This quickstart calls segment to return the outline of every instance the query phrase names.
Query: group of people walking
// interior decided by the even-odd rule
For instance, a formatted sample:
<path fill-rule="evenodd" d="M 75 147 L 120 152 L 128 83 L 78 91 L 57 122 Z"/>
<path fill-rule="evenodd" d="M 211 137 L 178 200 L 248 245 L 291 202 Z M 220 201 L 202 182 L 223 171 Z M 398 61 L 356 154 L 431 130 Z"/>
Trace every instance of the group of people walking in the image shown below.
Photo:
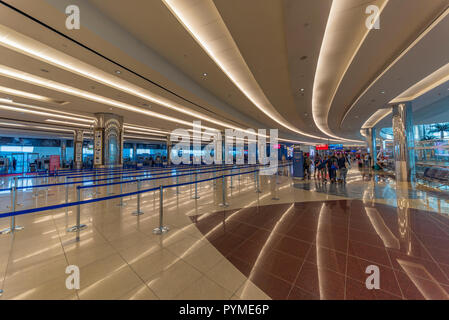
<path fill-rule="evenodd" d="M 319 179 L 325 182 L 329 179 L 330 183 L 346 183 L 346 178 L 348 170 L 351 168 L 351 162 L 347 156 L 343 153 L 335 154 L 323 156 L 316 155 L 313 162 L 313 176 L 315 179 Z M 304 174 L 306 179 L 310 179 L 312 170 L 312 161 L 307 154 L 304 159 Z"/>

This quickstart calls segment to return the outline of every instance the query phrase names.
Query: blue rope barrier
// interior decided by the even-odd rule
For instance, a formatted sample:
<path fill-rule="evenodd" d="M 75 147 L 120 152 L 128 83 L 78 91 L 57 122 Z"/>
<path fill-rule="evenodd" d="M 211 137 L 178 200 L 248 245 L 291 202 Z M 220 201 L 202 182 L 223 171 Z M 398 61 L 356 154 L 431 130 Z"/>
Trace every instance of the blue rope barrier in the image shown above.
<path fill-rule="evenodd" d="M 2 218 L 21 215 L 30 213 L 39 212 L 80 205 L 97 202 L 119 198 L 124 197 L 135 195 L 140 193 L 144 193 L 158 190 L 161 188 L 159 187 L 152 188 L 114 195 L 112 195 L 100 198 L 96 198 L 85 200 L 42 207 L 38 208 L 25 209 L 19 211 L 3 213 L 0 214 L 0 218 Z M 205 182 L 226 177 L 247 174 L 256 172 L 261 170 L 257 169 L 252 171 L 246 171 L 242 173 L 241 172 L 234 174 L 228 174 L 206 179 L 193 181 L 177 184 L 162 186 L 162 189 L 164 189 Z M 91 186 L 78 186 L 77 189 L 84 189 L 87 187 L 93 187 Z M 280 165 L 279 167 L 289 166 L 291 164 Z M 230 169 L 226 169 L 218 170 L 219 171 L 225 171 Z M 12 188 L 4 189 L 5 190 L 12 190 Z M 259 166 L 257 165 L 250 165 L 253 166 Z M 183 175 L 189 175 L 188 173 Z"/>

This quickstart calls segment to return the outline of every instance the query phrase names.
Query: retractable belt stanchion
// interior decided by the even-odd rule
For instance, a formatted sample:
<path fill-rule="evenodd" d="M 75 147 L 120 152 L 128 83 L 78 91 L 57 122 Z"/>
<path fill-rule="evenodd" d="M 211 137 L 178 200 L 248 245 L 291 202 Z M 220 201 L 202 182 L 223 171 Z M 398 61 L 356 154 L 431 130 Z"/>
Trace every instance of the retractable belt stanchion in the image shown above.
<path fill-rule="evenodd" d="M 197 174 L 195 171 L 195 193 L 193 197 L 191 198 L 196 200 L 200 198 L 198 195 L 197 180 Z"/>
<path fill-rule="evenodd" d="M 176 185 L 177 183 L 176 190 L 176 194 L 180 194 L 179 187 L 179 176 L 177 171 L 176 174 Z"/>
<path fill-rule="evenodd" d="M 15 225 L 15 215 L 12 215 L 11 218 L 10 227 L 6 229 L 0 231 L 0 234 L 6 234 L 13 233 L 17 231 L 20 231 L 24 229 L 24 227 Z M 11 206 L 14 213 L 16 210 L 16 203 L 17 191 L 16 186 L 13 186 L 11 193 L 12 201 Z"/>
<path fill-rule="evenodd" d="M 67 204 L 69 199 L 67 198 L 69 198 L 69 194 L 68 179 L 69 178 L 65 177 L 65 203 Z M 66 216 L 68 216 L 68 208 L 67 206 L 65 210 Z"/>
<path fill-rule="evenodd" d="M 219 204 L 220 207 L 228 207 L 229 205 L 230 204 L 226 203 L 225 184 L 225 179 L 224 172 L 223 170 L 222 177 L 222 203 Z"/>
<path fill-rule="evenodd" d="M 123 197 L 120 197 L 120 200 L 118 205 L 116 206 L 126 206 L 126 204 L 127 203 L 123 202 Z M 123 181 L 121 181 L 120 186 L 120 194 L 123 194 Z"/>
<path fill-rule="evenodd" d="M 230 189 L 233 189 L 234 188 L 233 183 L 233 171 L 234 167 L 233 166 L 230 170 Z"/>
<path fill-rule="evenodd" d="M 140 209 L 140 199 L 141 195 L 139 191 L 140 191 L 141 187 L 141 179 L 137 180 L 137 192 L 138 190 L 137 197 L 137 207 L 136 211 L 132 212 L 134 213 L 132 214 L 137 216 L 143 214 L 143 213 Z"/>
<path fill-rule="evenodd" d="M 18 179 L 17 175 L 14 179 L 15 192 L 17 192 L 18 184 Z M 16 200 L 15 198 L 16 203 L 13 205 L 18 206 L 22 206 L 23 204 L 19 202 L 18 203 L 18 198 L 16 193 L 15 196 Z M 22 185 L 23 187 L 23 182 Z"/>
<path fill-rule="evenodd" d="M 260 190 L 259 179 L 259 171 L 260 171 L 257 167 L 254 173 L 255 179 L 256 191 L 254 192 L 259 193 L 263 192 Z"/>
<path fill-rule="evenodd" d="M 32 197 L 36 197 L 35 198 L 39 196 L 39 189 L 37 185 L 36 187 L 35 185 L 34 190 Z M 38 179 L 37 180 L 36 178 L 35 183 L 38 184 Z"/>
<path fill-rule="evenodd" d="M 277 194 L 277 187 L 278 189 L 277 184 L 278 184 L 277 182 L 277 178 L 278 176 L 276 172 L 274 179 L 274 184 L 272 179 L 270 182 L 271 186 L 272 184 L 273 191 L 273 195 L 272 200 L 280 200 L 280 199 Z M 274 177 L 270 178 L 273 179 L 273 178 Z"/>
<path fill-rule="evenodd" d="M 156 234 L 161 234 L 165 233 L 169 231 L 169 227 L 165 226 L 163 226 L 163 187 L 161 184 L 159 188 L 160 192 L 160 206 L 159 223 L 159 227 L 153 229 L 153 233 Z"/>
<path fill-rule="evenodd" d="M 82 230 L 87 228 L 87 225 L 83 224 L 82 225 L 80 221 L 81 209 L 80 204 L 77 205 L 76 221 L 76 225 L 66 230 L 69 232 L 76 232 L 76 241 L 79 241 L 80 237 L 79 236 L 79 232 Z M 77 202 L 80 202 L 81 200 L 81 191 L 79 185 L 77 188 Z"/>
<path fill-rule="evenodd" d="M 45 172 L 45 175 L 43 179 L 44 184 L 48 184 L 48 178 L 49 172 L 47 169 Z M 47 190 L 49 189 L 47 185 L 44 189 L 45 191 L 49 191 Z"/>
<path fill-rule="evenodd" d="M 281 182 L 280 180 L 279 182 L 278 176 L 279 178 L 280 172 L 279 168 L 277 168 L 276 177 L 276 184 L 280 184 Z"/>

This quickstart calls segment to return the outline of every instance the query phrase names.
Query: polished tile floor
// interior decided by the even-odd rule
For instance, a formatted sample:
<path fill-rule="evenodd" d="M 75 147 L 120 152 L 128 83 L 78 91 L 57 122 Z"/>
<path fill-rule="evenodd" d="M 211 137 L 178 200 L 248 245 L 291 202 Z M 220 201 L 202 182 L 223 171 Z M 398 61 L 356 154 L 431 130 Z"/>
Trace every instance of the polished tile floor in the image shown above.
<path fill-rule="evenodd" d="M 0 299 L 447 299 L 449 291 L 449 203 L 445 195 L 415 188 L 409 185 L 398 185 L 388 177 L 351 170 L 347 186 L 324 184 L 317 181 L 298 181 L 286 176 L 261 177 L 261 193 L 256 193 L 254 176 L 250 174 L 225 180 L 227 208 L 220 207 L 222 200 L 222 181 L 201 183 L 198 187 L 199 199 L 193 199 L 194 188 L 189 186 L 164 190 L 164 225 L 170 226 L 170 231 L 162 236 L 151 233 L 159 221 L 159 192 L 143 194 L 141 200 L 142 216 L 131 215 L 136 209 L 136 197 L 127 197 L 122 208 L 117 199 L 81 206 L 81 222 L 89 227 L 80 233 L 80 242 L 75 241 L 75 235 L 65 230 L 75 223 L 75 207 L 17 216 L 16 223 L 26 228 L 12 235 L 0 235 L 0 287 L 4 292 Z M 29 188 L 19 194 L 20 209 L 65 202 L 65 187 L 52 185 L 48 190 L 41 189 L 36 197 Z M 69 264 L 80 267 L 81 285 L 79 290 L 67 290 L 65 269 Z M 380 273 L 380 290 L 368 290 L 365 285 L 367 265 L 379 266 Z M 1 212 L 7 212 L 11 196 L 4 192 L 0 197 Z M 82 194 L 83 200 L 95 197 L 90 189 Z M 175 182 L 170 178 L 143 187 Z M 0 229 L 9 226 L 9 219 L 0 219 Z M 69 189 L 69 200 L 75 199 L 75 191 Z M 106 188 L 99 188 L 102 197 L 109 192 Z M 135 190 L 136 185 L 128 185 L 125 192 Z M 110 193 L 120 192 L 116 186 Z"/>

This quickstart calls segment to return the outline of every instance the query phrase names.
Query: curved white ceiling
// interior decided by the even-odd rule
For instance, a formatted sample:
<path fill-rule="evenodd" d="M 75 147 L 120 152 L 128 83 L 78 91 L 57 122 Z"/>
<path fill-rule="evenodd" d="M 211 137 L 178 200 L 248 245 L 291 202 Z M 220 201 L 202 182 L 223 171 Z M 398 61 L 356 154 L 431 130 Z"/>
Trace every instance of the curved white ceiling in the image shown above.
<path fill-rule="evenodd" d="M 297 128 L 283 118 L 267 98 L 257 82 L 242 56 L 235 42 L 226 26 L 213 2 L 209 0 L 186 1 L 182 0 L 162 0 L 167 7 L 209 56 L 239 89 L 259 110 L 282 126 L 293 132 L 312 138 L 321 139 L 326 139 L 328 138 L 309 134 Z"/>
<path fill-rule="evenodd" d="M 388 0 L 365 1 L 362 3 L 358 0 L 346 0 L 338 1 L 334 0 L 331 8 L 319 58 L 313 87 L 312 108 L 313 117 L 316 125 L 322 132 L 331 137 L 348 141 L 362 142 L 357 140 L 351 140 L 336 136 L 330 129 L 328 125 L 328 118 L 330 109 L 333 101 L 343 79 L 348 69 L 370 30 L 366 25 L 366 20 L 368 16 L 364 14 L 365 8 L 369 5 L 376 5 L 382 11 Z"/>

